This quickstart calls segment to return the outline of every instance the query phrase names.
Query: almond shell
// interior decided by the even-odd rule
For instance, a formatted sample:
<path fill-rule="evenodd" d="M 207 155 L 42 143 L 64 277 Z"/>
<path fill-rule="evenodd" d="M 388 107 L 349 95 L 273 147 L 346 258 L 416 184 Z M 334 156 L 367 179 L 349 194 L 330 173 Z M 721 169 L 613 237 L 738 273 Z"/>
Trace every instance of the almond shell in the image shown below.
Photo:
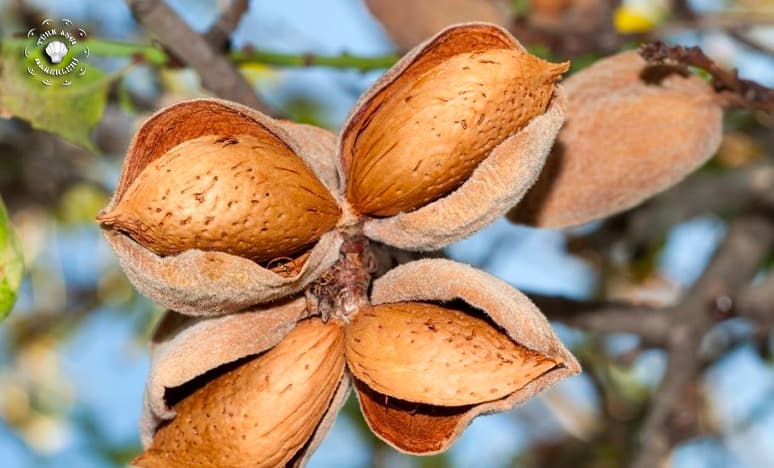
<path fill-rule="evenodd" d="M 193 249 L 176 255 L 162 257 L 145 248 L 120 231 L 104 230 L 105 237 L 116 253 L 129 279 L 141 293 L 165 307 L 184 314 L 204 314 L 213 315 L 233 312 L 257 304 L 287 296 L 304 288 L 337 260 L 342 238 L 334 231 L 327 233 L 308 251 L 293 258 L 283 275 L 248 259 L 221 252 L 210 252 Z M 155 114 L 142 125 L 130 145 L 116 191 L 103 213 L 111 211 L 133 181 L 146 165 L 180 142 L 208 134 L 248 134 L 264 136 L 268 134 L 283 142 L 306 162 L 325 186 L 335 195 L 338 183 L 337 178 L 331 170 L 335 137 L 332 133 L 298 124 L 283 124 L 247 107 L 216 99 L 201 99 L 178 103 Z"/>
<path fill-rule="evenodd" d="M 356 380 L 355 385 L 361 408 L 371 429 L 381 438 L 399 450 L 409 453 L 426 455 L 444 451 L 476 416 L 486 413 L 505 411 L 527 400 L 563 379 L 580 372 L 580 365 L 554 334 L 547 320 L 528 298 L 502 281 L 477 269 L 445 259 L 427 259 L 404 264 L 392 270 L 374 282 L 371 299 L 374 305 L 410 301 L 439 302 L 461 300 L 484 313 L 516 343 L 553 360 L 560 364 L 504 398 L 476 405 L 445 407 L 429 407 L 399 400 L 390 400 Z"/>
<path fill-rule="evenodd" d="M 440 248 L 467 236 L 496 219 L 517 203 L 537 178 L 564 119 L 564 104 L 561 87 L 557 86 L 554 97 L 545 113 L 532 119 L 528 125 L 499 144 L 479 165 L 468 180 L 455 191 L 414 211 L 385 218 L 365 220 L 364 232 L 368 237 L 399 248 L 411 250 L 431 250 Z M 418 76 L 450 57 L 463 52 L 478 52 L 498 48 L 524 50 L 515 38 L 502 28 L 486 23 L 466 23 L 449 27 L 411 51 L 377 81 L 359 100 L 343 127 L 338 144 L 339 177 L 346 185 L 346 177 L 352 164 L 352 146 L 365 117 L 385 100 L 387 91 L 396 80 Z"/>

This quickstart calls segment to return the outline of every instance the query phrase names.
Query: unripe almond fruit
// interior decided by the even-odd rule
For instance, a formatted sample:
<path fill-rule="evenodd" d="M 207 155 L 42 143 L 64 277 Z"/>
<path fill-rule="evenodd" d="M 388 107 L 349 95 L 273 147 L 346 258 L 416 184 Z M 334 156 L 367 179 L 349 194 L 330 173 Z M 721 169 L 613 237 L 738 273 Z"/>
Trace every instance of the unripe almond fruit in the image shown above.
<path fill-rule="evenodd" d="M 256 358 L 215 378 L 175 405 L 177 417 L 157 431 L 149 448 L 133 461 L 134 465 L 146 468 L 203 466 L 222 467 L 270 467 L 285 466 L 310 439 L 327 409 L 342 377 L 344 369 L 343 334 L 340 326 L 333 322 L 325 323 L 315 318 L 298 324 L 278 345 Z"/>
<path fill-rule="evenodd" d="M 346 352 L 349 368 L 355 377 L 377 392 L 406 401 L 441 406 L 462 406 L 500 399 L 511 394 L 558 365 L 554 360 L 513 342 L 508 336 L 485 321 L 459 311 L 427 303 L 413 302 L 402 302 L 375 306 L 362 310 L 346 330 Z"/>
<path fill-rule="evenodd" d="M 161 255 L 172 255 L 191 249 L 225 252 L 260 261 L 265 261 L 289 255 L 316 241 L 336 224 L 340 211 L 334 199 L 301 158 L 282 143 L 251 135 L 223 136 L 208 135 L 186 141 L 174 147 L 143 169 L 113 210 L 97 218 L 103 225 L 123 231 L 149 249 Z"/>
<path fill-rule="evenodd" d="M 568 67 L 568 63 L 552 64 L 520 50 L 510 49 L 497 49 L 453 55 L 406 83 L 398 82 L 383 102 L 363 118 L 364 122 L 351 148 L 352 156 L 348 171 L 347 198 L 360 213 L 378 216 L 389 216 L 418 208 L 459 187 L 498 144 L 523 127 L 534 117 L 545 112 L 553 93 L 555 83 Z"/>

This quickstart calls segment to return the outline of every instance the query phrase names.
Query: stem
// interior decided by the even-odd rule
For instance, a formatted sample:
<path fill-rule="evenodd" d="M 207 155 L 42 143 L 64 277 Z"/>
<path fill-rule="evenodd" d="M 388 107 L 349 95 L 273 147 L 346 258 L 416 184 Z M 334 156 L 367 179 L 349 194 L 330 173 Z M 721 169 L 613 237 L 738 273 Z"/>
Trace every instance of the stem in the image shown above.
<path fill-rule="evenodd" d="M 240 51 L 229 52 L 229 60 L 236 65 L 243 65 L 256 64 L 293 68 L 316 67 L 324 67 L 346 69 L 355 69 L 362 72 L 388 68 L 398 60 L 399 56 L 392 54 L 370 57 L 351 55 L 347 53 L 336 55 L 324 55 L 283 53 L 254 49 Z M 150 44 L 139 44 L 122 42 L 96 38 L 91 38 L 74 45 L 76 54 L 88 47 L 90 55 L 113 57 L 132 57 L 139 58 L 150 65 L 159 66 L 167 66 L 170 60 L 168 53 L 158 46 Z M 4 39 L 3 42 L 18 42 L 23 44 L 25 40 L 21 39 Z"/>
<path fill-rule="evenodd" d="M 255 64 L 253 63 L 290 67 L 306 67 L 315 66 L 337 68 L 352 68 L 363 72 L 372 70 L 389 68 L 398 60 L 398 56 L 391 54 L 382 56 L 370 57 L 355 56 L 344 53 L 337 55 L 290 54 L 258 50 L 250 50 L 248 51 L 236 51 L 229 54 L 232 61 L 236 64 Z"/>

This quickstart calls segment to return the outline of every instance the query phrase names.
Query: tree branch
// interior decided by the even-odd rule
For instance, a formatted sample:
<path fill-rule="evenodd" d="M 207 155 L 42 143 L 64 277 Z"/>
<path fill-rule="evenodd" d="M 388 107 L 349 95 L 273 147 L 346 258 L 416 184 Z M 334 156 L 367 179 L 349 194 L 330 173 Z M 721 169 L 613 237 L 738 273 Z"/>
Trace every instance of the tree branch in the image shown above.
<path fill-rule="evenodd" d="M 163 1 L 149 0 L 125 0 L 135 17 L 157 37 L 164 46 L 183 62 L 195 69 L 201 77 L 203 86 L 218 96 L 241 103 L 270 114 L 277 114 L 261 102 L 253 89 L 227 57 L 216 52 L 203 36 L 194 31 Z"/>
<path fill-rule="evenodd" d="M 737 70 L 729 71 L 719 66 L 702 51 L 700 47 L 669 46 L 660 40 L 641 46 L 640 53 L 645 60 L 652 63 L 667 63 L 683 67 L 688 66 L 698 67 L 712 76 L 714 89 L 728 98 L 731 104 L 741 107 L 769 112 L 774 111 L 774 90 L 753 81 L 740 78 Z"/>
<path fill-rule="evenodd" d="M 665 345 L 668 332 L 669 321 L 663 310 L 620 304 L 578 301 L 566 298 L 536 295 L 530 294 L 529 297 L 550 320 L 557 320 L 570 326 L 598 333 L 629 333 L 639 335 L 646 346 L 661 346 Z"/>
<path fill-rule="evenodd" d="M 762 281 L 747 288 L 739 295 L 734 308 L 734 312 L 738 315 L 746 317 L 754 321 L 761 330 L 768 330 L 774 327 L 774 273 L 769 273 Z"/>
<path fill-rule="evenodd" d="M 230 40 L 230 37 L 238 25 L 242 17 L 249 8 L 249 0 L 232 0 L 229 6 L 204 35 L 205 39 L 215 51 L 227 51 Z"/>
<path fill-rule="evenodd" d="M 631 466 L 635 468 L 650 468 L 659 465 L 671 448 L 672 440 L 670 429 L 670 420 L 681 398 L 689 385 L 696 377 L 701 364 L 698 351 L 701 340 L 716 321 L 715 306 L 720 298 L 733 297 L 755 274 L 760 262 L 774 242 L 774 226 L 765 218 L 757 216 L 744 216 L 732 221 L 727 237 L 702 277 L 670 315 L 671 323 L 667 346 L 668 362 L 666 373 L 653 398 L 641 434 L 642 445 Z"/>

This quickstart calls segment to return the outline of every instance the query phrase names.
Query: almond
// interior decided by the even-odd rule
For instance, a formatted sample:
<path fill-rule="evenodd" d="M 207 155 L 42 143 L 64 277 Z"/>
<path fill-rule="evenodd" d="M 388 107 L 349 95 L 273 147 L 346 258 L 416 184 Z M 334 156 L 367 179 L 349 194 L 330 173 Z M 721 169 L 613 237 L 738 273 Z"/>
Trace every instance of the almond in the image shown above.
<path fill-rule="evenodd" d="M 508 336 L 485 321 L 460 311 L 420 302 L 401 302 L 370 307 L 361 311 L 347 329 L 345 342 L 347 359 L 351 371 L 355 377 L 377 392 L 406 401 L 441 406 L 458 406 L 476 404 L 506 397 L 557 366 L 555 360 L 513 342 Z"/>
<path fill-rule="evenodd" d="M 361 117 L 363 122 L 351 146 L 352 157 L 348 167 L 347 198 L 360 213 L 376 216 L 389 216 L 416 209 L 456 189 L 469 177 L 479 163 L 502 141 L 526 125 L 532 118 L 545 112 L 553 93 L 555 83 L 568 67 L 568 63 L 552 64 L 518 49 L 496 49 L 456 54 L 428 69 L 414 79 L 399 80 L 391 85 L 390 92 L 381 104 L 370 108 L 369 113 Z"/>
<path fill-rule="evenodd" d="M 636 51 L 627 51 L 598 61 L 567 79 L 563 84 L 569 95 L 567 120 L 538 180 L 522 200 L 508 215 L 511 221 L 549 228 L 559 228 L 580 225 L 624 211 L 677 183 L 704 163 L 716 152 L 722 137 L 723 111 L 713 88 L 697 76 L 683 75 L 680 70 L 665 66 L 649 66 Z"/>
<path fill-rule="evenodd" d="M 102 224 L 124 232 L 151 250 L 161 255 L 172 255 L 191 249 L 225 252 L 259 261 L 265 261 L 293 254 L 317 240 L 337 223 L 340 211 L 334 199 L 301 158 L 279 141 L 250 135 L 222 136 L 209 135 L 186 141 L 176 146 L 148 165 L 133 182 L 113 210 L 97 218 Z"/>
<path fill-rule="evenodd" d="M 190 466 L 267 467 L 285 466 L 311 438 L 330 403 L 342 377 L 344 369 L 343 334 L 340 326 L 333 322 L 325 323 L 315 318 L 298 324 L 278 345 L 260 356 L 215 378 L 175 405 L 177 416 L 170 423 L 158 429 L 150 447 L 133 462 L 137 467 L 186 467 Z"/>

